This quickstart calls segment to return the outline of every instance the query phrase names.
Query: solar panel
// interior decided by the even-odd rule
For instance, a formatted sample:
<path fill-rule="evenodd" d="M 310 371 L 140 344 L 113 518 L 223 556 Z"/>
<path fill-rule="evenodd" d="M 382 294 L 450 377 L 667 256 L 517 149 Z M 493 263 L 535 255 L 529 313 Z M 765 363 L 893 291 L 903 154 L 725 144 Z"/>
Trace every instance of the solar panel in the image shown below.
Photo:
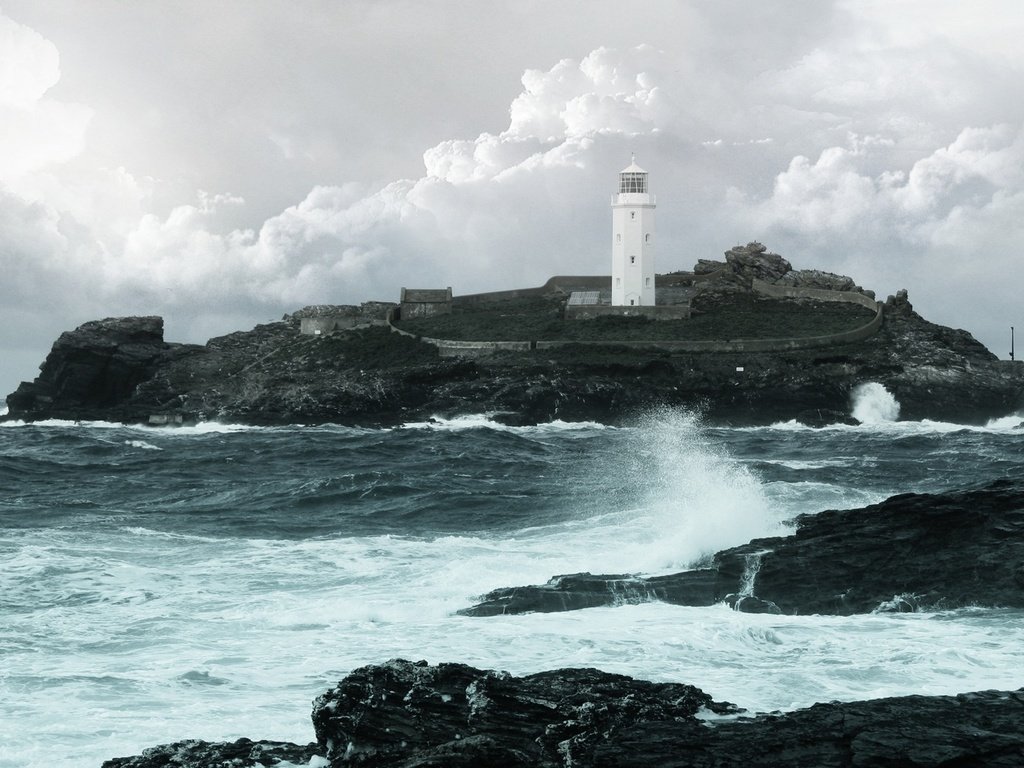
<path fill-rule="evenodd" d="M 572 306 L 591 305 L 595 305 L 599 303 L 600 291 L 573 291 L 568 301 L 568 305 Z"/>

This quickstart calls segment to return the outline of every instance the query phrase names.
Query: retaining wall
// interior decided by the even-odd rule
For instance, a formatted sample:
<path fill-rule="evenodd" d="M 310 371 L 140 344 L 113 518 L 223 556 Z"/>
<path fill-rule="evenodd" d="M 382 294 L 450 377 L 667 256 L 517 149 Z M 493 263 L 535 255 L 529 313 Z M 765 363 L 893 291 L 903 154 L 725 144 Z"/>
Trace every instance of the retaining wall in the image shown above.
<path fill-rule="evenodd" d="M 859 292 L 845 292 L 774 285 L 755 279 L 752 286 L 756 292 L 775 297 L 806 298 L 859 304 L 875 311 L 875 316 L 865 325 L 849 331 L 811 337 L 792 337 L 769 339 L 607 341 L 581 341 L 565 340 L 543 341 L 461 341 L 420 337 L 393 326 L 394 311 L 389 312 L 387 322 L 391 331 L 435 345 L 441 356 L 481 356 L 497 351 L 524 351 L 552 349 L 571 345 L 592 346 L 614 346 L 638 349 L 654 349 L 667 351 L 699 353 L 706 352 L 778 352 L 829 347 L 861 341 L 877 333 L 883 322 L 883 304 Z M 544 288 L 522 290 L 541 292 Z M 476 294 L 477 297 L 494 294 Z"/>
<path fill-rule="evenodd" d="M 875 311 L 879 304 L 876 300 L 862 293 L 855 291 L 835 291 L 826 289 L 804 288 L 776 285 L 754 278 L 752 282 L 752 288 L 755 292 L 774 297 L 783 298 L 807 298 L 825 301 L 841 302 L 858 304 Z"/>

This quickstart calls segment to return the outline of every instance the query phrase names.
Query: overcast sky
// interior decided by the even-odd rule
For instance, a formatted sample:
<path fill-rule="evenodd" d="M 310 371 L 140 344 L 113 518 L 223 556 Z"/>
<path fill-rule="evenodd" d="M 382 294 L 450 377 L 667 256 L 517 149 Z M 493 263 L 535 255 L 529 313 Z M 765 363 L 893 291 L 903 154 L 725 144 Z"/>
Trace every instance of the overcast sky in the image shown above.
<path fill-rule="evenodd" d="M 970 331 L 1002 358 L 1009 352 L 1009 327 L 1023 322 L 1021 262 L 1024 235 L 1024 8 L 1018 0 L 819 0 L 615 1 L 353 0 L 151 0 L 0 0 L 0 396 L 33 376 L 57 335 L 87 320 L 126 314 L 163 314 L 168 341 L 196 341 L 268 321 L 308 304 L 396 300 L 401 286 L 452 286 L 456 293 L 541 284 L 550 274 L 610 272 L 610 196 L 633 151 L 657 195 L 657 271 L 683 270 L 736 244 L 758 239 L 795 266 L 845 273 L 883 298 L 903 287 L 925 318 Z"/>

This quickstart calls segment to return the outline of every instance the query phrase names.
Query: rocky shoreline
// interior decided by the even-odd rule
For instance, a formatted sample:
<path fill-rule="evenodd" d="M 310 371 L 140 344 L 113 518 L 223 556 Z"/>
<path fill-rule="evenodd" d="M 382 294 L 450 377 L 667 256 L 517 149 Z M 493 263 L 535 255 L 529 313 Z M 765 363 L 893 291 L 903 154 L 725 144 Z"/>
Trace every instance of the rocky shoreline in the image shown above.
<path fill-rule="evenodd" d="M 906 696 L 845 703 L 823 703 L 787 713 L 750 713 L 683 683 L 654 683 L 592 669 L 558 669 L 522 677 L 456 664 L 396 660 L 357 669 L 314 701 L 312 716 L 316 741 L 306 745 L 240 740 L 228 743 L 183 741 L 147 749 L 140 756 L 112 759 L 103 768 L 140 768 L 274 765 L 483 768 L 511 766 L 557 768 L 776 766 L 1018 766 L 1024 763 L 1024 690 L 982 691 L 950 696 Z M 800 516 L 794 535 L 760 540 L 716 554 L 706 568 L 666 577 L 575 575 L 541 586 L 498 591 L 467 613 L 478 616 L 524 611 L 568 610 L 651 598 L 693 606 L 725 601 L 738 610 L 832 614 L 964 607 L 1024 607 L 1024 482 L 1002 480 L 975 489 L 938 494 L 906 494 L 866 508 Z M 752 557 L 760 568 L 751 576 Z"/>
<path fill-rule="evenodd" d="M 312 716 L 317 742 L 303 745 L 241 740 L 223 743 L 184 741 L 147 749 L 140 756 L 111 759 L 102 768 L 206 768 L 217 765 L 245 767 L 281 765 L 341 768 L 352 766 L 383 768 L 719 768 L 727 766 L 812 766 L 816 767 L 979 766 L 1015 768 L 1024 762 L 1024 690 L 972 692 L 953 696 L 908 696 L 847 703 L 826 703 L 787 713 L 751 714 L 725 702 L 717 702 L 697 687 L 675 683 L 654 683 L 592 669 L 560 669 L 522 677 L 461 665 L 394 660 L 358 669 L 315 700 Z"/>
<path fill-rule="evenodd" d="M 465 615 L 480 616 L 530 612 L 551 612 L 655 600 L 681 605 L 707 606 L 725 602 L 740 611 L 791 614 L 847 615 L 877 611 L 911 611 L 919 609 L 953 609 L 967 606 L 1024 608 L 1024 484 L 1008 478 L 974 489 L 937 494 L 902 494 L 863 509 L 825 511 L 796 518 L 793 535 L 760 539 L 714 554 L 705 567 L 674 574 L 650 577 L 628 574 L 596 575 L 587 573 L 556 576 L 543 585 L 502 588 L 486 594 L 480 603 L 459 612 Z"/>

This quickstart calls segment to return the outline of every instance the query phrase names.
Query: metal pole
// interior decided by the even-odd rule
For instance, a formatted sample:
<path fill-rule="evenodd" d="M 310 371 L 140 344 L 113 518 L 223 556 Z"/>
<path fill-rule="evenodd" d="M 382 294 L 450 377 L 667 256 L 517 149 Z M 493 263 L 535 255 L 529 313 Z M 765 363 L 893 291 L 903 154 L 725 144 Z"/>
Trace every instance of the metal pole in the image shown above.
<path fill-rule="evenodd" d="M 1010 359 L 1011 361 L 1015 360 L 1014 349 L 1014 328 L 1015 327 L 1011 326 L 1011 342 Z"/>

